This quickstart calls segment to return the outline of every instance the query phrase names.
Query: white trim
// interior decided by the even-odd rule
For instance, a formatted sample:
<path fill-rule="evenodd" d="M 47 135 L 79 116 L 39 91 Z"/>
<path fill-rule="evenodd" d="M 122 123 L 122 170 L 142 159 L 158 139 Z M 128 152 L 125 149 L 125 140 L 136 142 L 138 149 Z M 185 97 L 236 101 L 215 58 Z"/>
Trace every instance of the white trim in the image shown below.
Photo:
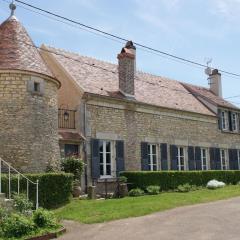
<path fill-rule="evenodd" d="M 232 112 L 231 115 L 232 113 L 232 130 L 235 132 L 239 131 L 238 130 L 238 117 L 236 112 Z"/>
<path fill-rule="evenodd" d="M 208 170 L 208 158 L 209 160 L 208 155 L 208 149 L 206 148 L 201 148 L 201 169 L 204 170 Z M 204 156 L 203 152 L 204 153 L 205 150 L 205 156 Z M 204 161 L 205 159 L 205 163 L 204 165 Z"/>
<path fill-rule="evenodd" d="M 183 171 L 186 170 L 186 147 L 181 146 L 177 146 L 177 166 L 179 171 Z M 182 159 L 183 157 L 183 164 L 181 164 L 181 159 L 182 161 L 181 157 Z M 181 152 L 181 148 L 182 150 L 182 155 Z M 182 168 L 183 166 L 183 170 Z"/>
<path fill-rule="evenodd" d="M 151 168 L 148 170 L 152 171 L 156 171 L 160 169 L 159 167 L 158 154 L 158 146 L 157 144 L 153 144 L 149 143 L 148 146 L 149 149 L 150 147 L 150 153 L 148 150 L 148 155 L 150 162 L 148 162 L 148 166 Z M 153 160 L 153 159 L 154 155 L 156 159 L 156 163 L 154 165 Z M 155 146 L 155 153 L 153 153 L 153 146 Z M 152 169 L 155 167 L 153 166 L 156 166 L 156 170 Z"/>
<path fill-rule="evenodd" d="M 221 124 L 222 130 L 228 130 L 228 124 L 227 115 L 227 111 L 223 111 L 225 110 L 221 111 Z"/>
<path fill-rule="evenodd" d="M 228 153 L 227 155 L 228 151 L 225 149 L 220 149 L 220 154 L 221 166 L 221 170 L 227 170 L 228 168 Z"/>

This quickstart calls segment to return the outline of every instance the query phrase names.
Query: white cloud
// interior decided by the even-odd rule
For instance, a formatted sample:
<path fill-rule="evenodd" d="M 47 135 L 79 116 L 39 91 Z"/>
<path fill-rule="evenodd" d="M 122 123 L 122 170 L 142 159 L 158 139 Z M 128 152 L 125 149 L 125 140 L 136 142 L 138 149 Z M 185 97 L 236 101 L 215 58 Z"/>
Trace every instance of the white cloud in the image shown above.
<path fill-rule="evenodd" d="M 228 20 L 233 21 L 239 19 L 240 19 L 240 0 L 210 0 L 211 4 L 212 2 L 211 11 L 212 13 L 218 16 L 223 17 Z"/>

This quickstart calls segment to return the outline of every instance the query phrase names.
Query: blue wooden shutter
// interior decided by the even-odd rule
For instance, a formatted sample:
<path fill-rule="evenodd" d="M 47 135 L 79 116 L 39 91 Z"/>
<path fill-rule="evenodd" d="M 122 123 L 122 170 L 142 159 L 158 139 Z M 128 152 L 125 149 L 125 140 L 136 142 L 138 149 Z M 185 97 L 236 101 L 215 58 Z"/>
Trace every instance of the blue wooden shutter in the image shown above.
<path fill-rule="evenodd" d="M 124 141 L 122 141 L 118 140 L 117 142 L 116 140 L 116 168 L 117 176 L 119 176 L 119 172 L 125 171 L 124 154 Z"/>
<path fill-rule="evenodd" d="M 161 170 L 168 170 L 168 164 L 167 149 L 167 145 L 166 143 L 162 143 L 161 146 Z"/>
<path fill-rule="evenodd" d="M 232 112 L 230 111 L 228 111 L 228 115 L 229 129 L 231 131 L 233 131 L 232 124 Z"/>
<path fill-rule="evenodd" d="M 148 157 L 148 143 L 146 142 L 142 142 L 141 145 L 141 165 L 142 171 L 147 171 L 149 170 Z"/>
<path fill-rule="evenodd" d="M 100 162 L 99 145 L 99 140 L 97 139 L 92 139 L 91 142 L 92 158 L 91 164 L 92 166 L 91 165 L 92 178 L 94 179 L 98 179 L 100 176 Z"/>
<path fill-rule="evenodd" d="M 178 150 L 177 146 L 173 145 L 170 146 L 171 163 L 171 170 L 178 170 L 178 166 L 177 153 Z"/>
<path fill-rule="evenodd" d="M 194 152 L 194 148 L 193 146 L 189 146 L 188 149 L 188 166 L 189 170 L 194 170 L 196 169 L 195 162 Z"/>
<path fill-rule="evenodd" d="M 196 166 L 196 170 L 202 170 L 201 154 L 201 148 L 200 147 L 196 147 L 195 150 L 195 158 Z"/>
<path fill-rule="evenodd" d="M 218 127 L 221 131 L 222 127 L 222 118 L 221 111 L 222 113 L 221 109 L 218 109 Z"/>
<path fill-rule="evenodd" d="M 238 154 L 237 149 L 229 149 L 229 169 L 232 170 L 237 170 L 239 169 L 238 162 Z"/>
<path fill-rule="evenodd" d="M 219 148 L 215 148 L 215 169 L 217 170 L 221 170 L 221 162 L 220 153 L 220 149 Z"/>
<path fill-rule="evenodd" d="M 216 169 L 215 158 L 215 148 L 210 148 L 209 153 L 210 151 L 210 166 L 211 170 L 215 170 Z"/>

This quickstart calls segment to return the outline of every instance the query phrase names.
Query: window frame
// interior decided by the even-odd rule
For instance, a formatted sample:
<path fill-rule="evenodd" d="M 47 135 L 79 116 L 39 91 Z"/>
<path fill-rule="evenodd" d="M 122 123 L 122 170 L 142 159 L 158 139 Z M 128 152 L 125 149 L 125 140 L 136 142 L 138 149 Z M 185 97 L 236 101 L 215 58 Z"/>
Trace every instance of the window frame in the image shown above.
<path fill-rule="evenodd" d="M 185 171 L 186 169 L 186 155 L 187 157 L 186 151 L 186 147 L 182 146 L 177 146 L 177 163 L 178 171 Z M 181 158 L 183 158 L 183 164 L 181 164 Z M 181 155 L 181 148 L 182 150 L 183 155 Z M 183 166 L 183 170 L 182 168 Z"/>
<path fill-rule="evenodd" d="M 227 115 L 227 111 L 223 110 L 221 112 L 221 124 L 222 130 L 227 130 L 228 128 L 228 122 Z"/>
<path fill-rule="evenodd" d="M 228 151 L 225 149 L 220 149 L 220 156 L 221 166 L 221 170 L 228 170 L 228 153 L 227 155 Z M 224 159 L 224 164 L 223 165 L 223 161 Z M 225 154 L 222 154 L 223 153 Z M 223 157 L 224 155 L 224 158 Z"/>
<path fill-rule="evenodd" d="M 149 171 L 158 171 L 159 169 L 158 153 L 158 144 L 150 143 L 148 143 L 148 163 Z M 156 162 L 154 165 L 153 161 L 153 157 L 155 156 L 156 158 Z M 155 151 L 157 152 L 153 153 L 153 146 L 155 146 Z M 156 169 L 154 169 L 154 166 L 156 166 Z M 150 147 L 150 151 L 149 153 L 149 149 Z"/>
<path fill-rule="evenodd" d="M 100 174 L 100 179 L 110 178 L 114 177 L 114 170 L 113 172 L 114 166 L 113 162 L 114 156 L 113 158 L 114 151 L 113 153 L 114 146 L 112 145 L 114 145 L 113 141 L 109 140 L 108 140 L 103 139 L 99 140 L 99 153 L 100 159 L 99 164 L 100 170 L 99 168 Z M 108 151 L 106 151 L 106 147 L 107 143 L 110 143 L 110 152 Z M 107 163 L 107 154 L 111 155 L 110 156 L 110 163 Z M 107 165 L 111 166 L 110 167 L 110 174 L 107 174 Z M 100 145 L 102 141 L 103 145 L 103 150 L 101 153 L 100 149 Z M 101 154 L 103 154 L 103 161 L 101 164 Z M 103 175 L 101 172 L 101 165 L 103 165 Z"/>
<path fill-rule="evenodd" d="M 201 169 L 204 171 L 208 170 L 208 149 L 206 148 L 201 148 Z M 204 156 L 203 157 L 203 153 L 205 150 L 205 157 Z M 205 158 L 205 160 L 205 164 L 202 163 L 204 163 L 204 159 Z"/>
<path fill-rule="evenodd" d="M 231 114 L 232 128 L 233 131 L 236 132 L 238 131 L 238 114 L 236 112 L 232 112 Z M 234 117 L 235 115 L 235 119 Z"/>

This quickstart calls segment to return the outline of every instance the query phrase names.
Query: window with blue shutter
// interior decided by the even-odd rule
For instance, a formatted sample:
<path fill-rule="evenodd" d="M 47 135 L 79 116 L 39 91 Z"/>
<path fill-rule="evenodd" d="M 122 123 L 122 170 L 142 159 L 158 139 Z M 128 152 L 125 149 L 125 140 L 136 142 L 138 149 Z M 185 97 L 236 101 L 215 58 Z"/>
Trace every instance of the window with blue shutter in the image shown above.
<path fill-rule="evenodd" d="M 177 158 L 178 150 L 177 146 L 173 145 L 171 145 L 170 148 L 171 164 L 171 170 L 178 170 L 178 160 Z"/>
<path fill-rule="evenodd" d="M 168 170 L 168 164 L 167 149 L 167 145 L 166 143 L 162 143 L 160 147 L 161 147 L 161 170 Z"/>
<path fill-rule="evenodd" d="M 222 169 L 221 162 L 220 149 L 219 148 L 215 148 L 215 164 L 216 168 L 214 169 L 218 170 L 221 170 Z"/>
<path fill-rule="evenodd" d="M 196 168 L 195 163 L 194 148 L 193 146 L 189 146 L 188 149 L 188 166 L 189 170 L 195 170 Z"/>
<path fill-rule="evenodd" d="M 92 154 L 91 159 L 92 157 L 91 166 L 92 178 L 94 179 L 98 179 L 100 176 L 100 161 L 99 144 L 99 140 L 97 139 L 92 139 L 91 142 L 91 152 Z"/>
<path fill-rule="evenodd" d="M 228 116 L 229 130 L 232 131 L 233 131 L 232 118 L 232 112 L 230 111 L 228 111 Z"/>
<path fill-rule="evenodd" d="M 210 154 L 210 166 L 211 170 L 216 170 L 215 155 L 215 148 L 210 148 L 209 152 Z"/>
<path fill-rule="evenodd" d="M 196 170 L 202 170 L 202 163 L 201 148 L 200 147 L 196 147 L 195 150 L 195 158 L 196 166 Z"/>
<path fill-rule="evenodd" d="M 148 143 L 146 142 L 142 142 L 141 145 L 141 167 L 142 171 L 147 171 L 149 170 L 149 166 L 148 161 L 149 163 L 148 156 Z"/>
<path fill-rule="evenodd" d="M 238 154 L 238 150 L 236 149 L 229 149 L 229 169 L 232 170 L 237 170 L 239 169 Z"/>
<path fill-rule="evenodd" d="M 222 129 L 222 113 L 221 109 L 218 109 L 218 127 L 221 131 Z"/>
<path fill-rule="evenodd" d="M 117 142 L 116 140 L 116 168 L 117 176 L 119 176 L 119 173 L 123 171 L 125 171 L 124 153 L 124 141 L 122 141 L 118 140 Z"/>

